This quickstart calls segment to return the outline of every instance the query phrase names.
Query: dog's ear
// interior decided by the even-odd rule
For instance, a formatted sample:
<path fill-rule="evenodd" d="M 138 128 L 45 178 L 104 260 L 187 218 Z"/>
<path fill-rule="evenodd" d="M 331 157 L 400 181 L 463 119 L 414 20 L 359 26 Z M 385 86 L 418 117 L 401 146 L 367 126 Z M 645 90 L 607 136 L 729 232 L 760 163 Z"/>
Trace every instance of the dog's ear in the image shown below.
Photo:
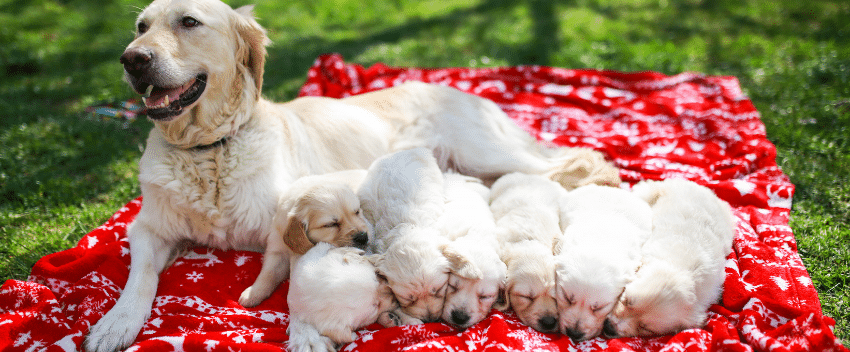
<path fill-rule="evenodd" d="M 557 255 L 556 256 L 560 254 L 563 248 L 564 243 L 563 245 L 564 239 L 560 236 L 556 236 L 553 240 L 553 244 L 552 249 L 553 255 Z"/>
<path fill-rule="evenodd" d="M 270 42 L 265 30 L 255 19 L 253 15 L 253 5 L 247 5 L 235 9 L 237 15 L 235 28 L 239 36 L 238 41 L 237 60 L 248 68 L 256 85 L 257 91 L 257 98 L 259 98 L 262 87 L 266 52 L 266 47 Z"/>
<path fill-rule="evenodd" d="M 448 260 L 451 271 L 455 274 L 466 279 L 480 279 L 484 276 L 479 268 L 478 268 L 462 254 L 457 251 L 454 247 L 449 244 L 439 246 L 442 255 Z"/>
<path fill-rule="evenodd" d="M 509 292 L 512 286 L 507 286 L 509 287 L 500 288 L 497 299 L 493 306 L 493 308 L 503 312 L 507 310 L 511 307 L 510 301 L 510 297 Z"/>
<path fill-rule="evenodd" d="M 288 215 L 285 226 L 279 226 L 278 229 L 279 233 L 283 236 L 284 243 L 295 253 L 300 255 L 304 254 L 315 245 L 309 240 L 304 224 L 293 215 Z"/>

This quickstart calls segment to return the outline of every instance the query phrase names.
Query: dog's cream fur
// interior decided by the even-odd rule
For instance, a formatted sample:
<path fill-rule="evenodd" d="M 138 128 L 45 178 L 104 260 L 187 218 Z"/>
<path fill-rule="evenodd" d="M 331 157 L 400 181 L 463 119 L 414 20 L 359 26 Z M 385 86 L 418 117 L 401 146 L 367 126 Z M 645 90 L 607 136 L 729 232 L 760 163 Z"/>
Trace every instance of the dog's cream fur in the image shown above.
<path fill-rule="evenodd" d="M 328 174 L 305 176 L 295 181 L 281 199 L 274 221 L 277 234 L 269 236 L 263 259 L 262 270 L 253 284 L 244 290 L 239 299 L 239 303 L 246 307 L 254 307 L 269 296 L 286 276 L 282 269 L 287 267 L 285 261 L 303 254 L 317 243 L 324 242 L 339 246 L 352 246 L 365 250 L 369 235 L 372 231 L 370 225 L 361 211 L 359 199 L 355 193 L 366 174 L 366 170 L 348 170 Z"/>
<path fill-rule="evenodd" d="M 488 203 L 489 199 L 489 189 L 482 184 L 480 180 L 457 174 L 447 173 L 444 179 L 444 188 L 446 203 L 441 223 L 444 233 L 452 242 L 442 248 L 442 252 L 449 260 L 452 270 L 450 274 L 442 316 L 442 320 L 460 328 L 466 328 L 478 323 L 488 315 L 505 286 L 506 267 L 499 255 L 500 247 L 496 237 L 494 219 Z"/>
<path fill-rule="evenodd" d="M 575 341 L 582 341 L 599 335 L 602 331 L 605 318 L 614 308 L 624 288 L 633 278 L 640 264 L 640 248 L 651 231 L 651 211 L 648 204 L 629 191 L 623 189 L 592 185 L 587 185 L 569 192 L 563 199 L 561 206 L 561 221 L 564 232 L 556 244 L 556 297 L 559 308 L 559 322 L 561 331 Z"/>
<path fill-rule="evenodd" d="M 441 315 L 452 265 L 442 251 L 450 242 L 444 235 L 440 226 L 446 203 L 443 188 L 444 178 L 431 152 L 423 147 L 393 153 L 379 159 L 370 166 L 365 180 L 358 193 L 364 213 L 374 225 L 374 240 L 370 242 L 370 249 L 379 255 L 376 265 L 380 273 L 386 277 L 405 314 L 423 321 L 436 321 Z"/>
<path fill-rule="evenodd" d="M 252 18 L 250 6 L 234 10 L 218 0 L 155 0 L 138 15 L 136 36 L 122 55 L 127 82 L 140 95 L 152 86 L 146 105 L 156 128 L 151 131 L 138 173 L 145 204 L 128 230 L 131 264 L 128 280 L 118 301 L 92 328 L 84 343 L 87 351 L 113 351 L 130 345 L 150 314 L 158 283 L 158 274 L 165 268 L 180 242 L 187 241 L 218 248 L 263 251 L 275 229 L 272 222 L 280 197 L 298 177 L 350 169 L 363 169 L 380 156 L 403 148 L 425 146 L 438 156 L 443 170 L 451 169 L 491 181 L 507 172 L 520 171 L 547 175 L 570 187 L 589 182 L 619 184 L 618 171 L 596 152 L 570 148 L 544 148 L 512 122 L 493 102 L 446 87 L 416 82 L 340 100 L 310 96 L 281 104 L 261 98 L 267 39 L 264 29 Z"/>
<path fill-rule="evenodd" d="M 348 247 L 336 247 L 324 242 L 316 245 L 293 262 L 290 285 L 287 300 L 290 314 L 288 350 L 296 352 L 307 352 L 336 351 L 336 346 L 354 341 L 356 337 L 355 330 L 379 321 L 390 326 L 395 326 L 392 320 L 378 319 L 382 314 L 386 315 L 397 308 L 393 294 L 385 280 L 378 275 L 374 266 L 363 254 L 364 250 Z"/>
<path fill-rule="evenodd" d="M 653 227 L 651 235 L 642 248 L 642 264 L 633 281 L 627 285 L 619 302 L 606 323 L 605 334 L 611 336 L 649 336 L 673 333 L 681 330 L 700 327 L 704 324 L 709 306 L 719 300 L 725 276 L 725 258 L 730 252 L 735 229 L 735 218 L 728 204 L 720 199 L 709 189 L 690 181 L 672 179 L 663 181 L 644 181 L 634 186 L 633 191 L 652 206 Z"/>
<path fill-rule="evenodd" d="M 559 201 L 567 192 L 561 185 L 542 176 L 519 173 L 512 173 L 501 177 L 491 187 L 490 207 L 495 217 L 499 240 L 502 246 L 501 256 L 507 267 L 506 292 L 504 304 L 497 306 L 501 311 L 511 307 L 523 323 L 541 332 L 558 332 L 558 308 L 555 296 L 555 264 L 553 249 L 555 239 L 561 235 Z"/>

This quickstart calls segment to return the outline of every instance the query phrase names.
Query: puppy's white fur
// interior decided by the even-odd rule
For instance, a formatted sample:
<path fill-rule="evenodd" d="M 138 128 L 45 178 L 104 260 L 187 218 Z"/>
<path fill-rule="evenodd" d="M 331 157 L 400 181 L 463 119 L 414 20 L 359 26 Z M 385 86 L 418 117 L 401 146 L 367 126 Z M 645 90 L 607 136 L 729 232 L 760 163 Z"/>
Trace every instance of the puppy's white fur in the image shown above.
<path fill-rule="evenodd" d="M 503 249 L 501 256 L 507 267 L 505 303 L 497 307 L 502 310 L 511 307 L 523 323 L 541 332 L 558 332 L 558 307 L 555 298 L 555 262 L 553 252 L 554 240 L 561 235 L 560 222 L 560 201 L 567 191 L 559 184 L 539 175 L 531 175 L 520 173 L 512 173 L 501 177 L 491 187 L 490 207 L 495 217 L 499 239 Z"/>
<path fill-rule="evenodd" d="M 423 147 L 394 153 L 376 160 L 368 170 L 367 176 L 358 193 L 365 215 L 374 225 L 374 241 L 370 242 L 370 248 L 380 256 L 376 263 L 379 272 L 386 277 L 401 306 L 401 310 L 411 317 L 425 321 L 435 321 L 441 316 L 450 270 L 450 263 L 440 250 L 450 242 L 441 232 L 440 219 L 445 209 L 445 199 L 443 189 L 444 178 L 431 152 Z"/>
<path fill-rule="evenodd" d="M 648 204 L 627 190 L 603 186 L 587 185 L 569 192 L 563 199 L 561 206 L 561 219 L 564 232 L 556 244 L 556 297 L 559 308 L 559 322 L 561 331 L 577 342 L 597 336 L 601 333 L 606 316 L 613 310 L 623 289 L 632 279 L 640 263 L 640 248 L 651 231 L 651 211 Z"/>
<path fill-rule="evenodd" d="M 254 283 L 243 291 L 238 302 L 245 307 L 254 307 L 269 296 L 286 276 L 286 261 L 304 253 L 316 243 L 325 242 L 338 246 L 354 246 L 364 250 L 372 227 L 361 212 L 359 199 L 355 193 L 366 174 L 366 170 L 348 170 L 328 174 L 305 176 L 295 181 L 281 199 L 274 221 L 277 230 L 275 235 L 269 236 L 263 259 L 262 269 Z"/>
<path fill-rule="evenodd" d="M 386 314 L 397 308 L 392 292 L 386 282 L 378 276 L 374 265 L 363 255 L 364 251 L 349 247 L 336 247 L 324 242 L 314 246 L 298 259 L 294 261 L 287 300 L 290 314 L 288 333 L 290 337 L 288 347 L 289 351 L 302 352 L 336 351 L 336 346 L 354 341 L 356 337 L 354 331 L 379 321 L 379 315 Z"/>
<path fill-rule="evenodd" d="M 725 276 L 725 259 L 731 249 L 735 228 L 735 218 L 728 204 L 720 199 L 709 189 L 690 181 L 672 179 L 659 182 L 645 181 L 634 186 L 633 191 L 652 206 L 653 228 L 651 235 L 642 248 L 642 264 L 633 281 L 627 285 L 619 302 L 606 323 L 605 334 L 613 336 L 647 336 L 667 334 L 690 328 L 701 327 L 705 322 L 708 307 L 719 300 Z"/>
<path fill-rule="evenodd" d="M 466 328 L 480 322 L 488 315 L 504 288 L 506 271 L 506 267 L 499 256 L 500 247 L 495 235 L 495 223 L 488 204 L 489 191 L 480 180 L 452 173 L 447 173 L 444 180 L 446 203 L 445 210 L 441 225 L 445 234 L 453 241 L 441 248 L 444 256 L 449 259 L 451 270 L 442 317 L 444 321 L 461 328 Z"/>
<path fill-rule="evenodd" d="M 141 29 L 122 55 L 127 81 L 140 95 L 149 87 L 155 87 L 146 103 L 149 117 L 155 122 L 139 166 L 139 178 L 145 203 L 127 232 L 132 260 L 128 280 L 118 301 L 92 328 L 84 343 L 87 351 L 113 351 L 127 346 L 134 340 L 151 311 L 160 272 L 167 266 L 180 242 L 188 241 L 217 248 L 263 251 L 275 229 L 273 219 L 280 197 L 298 177 L 350 169 L 363 169 L 380 156 L 402 148 L 424 146 L 440 155 L 440 167 L 491 180 L 505 173 L 519 170 L 548 175 L 571 187 L 588 182 L 619 183 L 618 171 L 597 152 L 571 148 L 544 148 L 512 122 L 493 102 L 443 86 L 413 83 L 344 99 L 304 97 L 279 105 L 261 97 L 267 39 L 265 31 L 252 17 L 250 6 L 234 10 L 219 0 L 155 0 L 139 14 L 136 27 Z"/>

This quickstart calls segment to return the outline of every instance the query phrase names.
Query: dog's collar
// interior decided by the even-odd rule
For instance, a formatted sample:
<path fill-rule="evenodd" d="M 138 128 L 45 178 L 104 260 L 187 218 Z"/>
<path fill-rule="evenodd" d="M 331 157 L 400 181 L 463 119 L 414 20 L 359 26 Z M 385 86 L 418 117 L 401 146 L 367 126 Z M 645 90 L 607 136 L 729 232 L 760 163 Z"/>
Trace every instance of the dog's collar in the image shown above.
<path fill-rule="evenodd" d="M 190 148 L 192 150 L 199 151 L 203 151 L 224 146 L 227 142 L 228 139 L 226 135 L 220 139 L 210 144 L 202 145 L 195 146 Z"/>

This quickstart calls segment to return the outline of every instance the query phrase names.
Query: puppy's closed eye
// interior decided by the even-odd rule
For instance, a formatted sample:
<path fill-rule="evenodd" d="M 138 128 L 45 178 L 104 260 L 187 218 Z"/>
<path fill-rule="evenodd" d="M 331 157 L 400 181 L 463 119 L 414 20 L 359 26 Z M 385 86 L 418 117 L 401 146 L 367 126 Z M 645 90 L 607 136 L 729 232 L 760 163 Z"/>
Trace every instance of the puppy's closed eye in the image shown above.
<path fill-rule="evenodd" d="M 333 228 L 338 227 L 342 224 L 338 221 L 334 220 L 333 222 L 327 223 L 321 226 L 323 228 Z"/>

